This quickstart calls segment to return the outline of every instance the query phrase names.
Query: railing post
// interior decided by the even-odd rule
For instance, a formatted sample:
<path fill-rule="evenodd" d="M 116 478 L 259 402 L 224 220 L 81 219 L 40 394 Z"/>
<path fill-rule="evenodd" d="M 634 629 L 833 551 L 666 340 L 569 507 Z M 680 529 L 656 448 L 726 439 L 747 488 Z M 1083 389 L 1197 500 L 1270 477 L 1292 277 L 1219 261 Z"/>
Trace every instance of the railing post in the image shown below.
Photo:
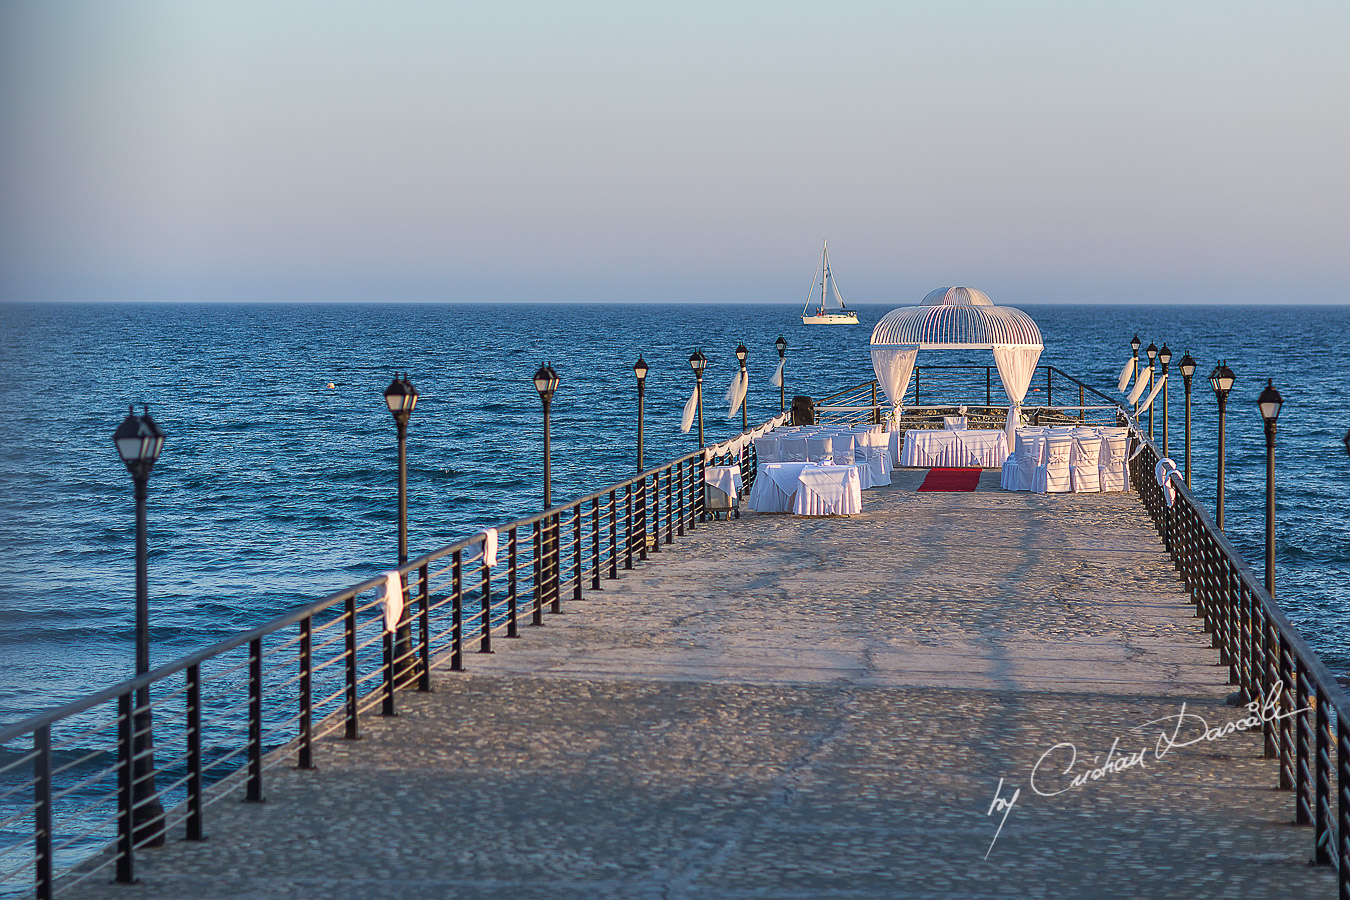
<path fill-rule="evenodd" d="M 991 367 L 986 366 L 986 408 L 992 406 L 992 372 Z"/>
<path fill-rule="evenodd" d="M 1307 679 L 1300 662 L 1295 657 L 1293 661 L 1293 672 L 1296 688 L 1296 707 L 1300 712 L 1294 717 L 1296 762 L 1295 767 L 1296 795 L 1296 824 L 1307 825 L 1312 821 L 1311 806 L 1312 800 L 1309 781 L 1309 742 L 1311 727 L 1309 723 Z"/>
<path fill-rule="evenodd" d="M 1327 865 L 1332 862 L 1332 838 L 1330 816 L 1330 783 L 1331 775 L 1329 698 L 1320 685 L 1315 685 L 1316 705 L 1315 713 L 1316 727 L 1315 780 L 1316 794 L 1314 806 L 1315 820 L 1314 828 L 1315 850 L 1314 864 Z"/>
<path fill-rule="evenodd" d="M 34 767 L 34 831 L 35 891 L 39 900 L 50 900 L 53 894 L 52 871 L 52 810 L 50 725 L 41 725 L 33 731 Z"/>
<path fill-rule="evenodd" d="M 651 533 L 652 552 L 661 552 L 661 469 L 653 472 L 653 496 L 651 505 L 652 513 L 652 526 Z M 647 532 L 645 526 L 645 513 L 644 515 L 644 537 L 643 548 L 645 554 L 647 541 Z"/>
<path fill-rule="evenodd" d="M 697 506 L 699 522 L 707 522 L 706 501 L 706 476 L 707 456 L 705 452 L 700 452 L 698 459 L 695 502 Z"/>
<path fill-rule="evenodd" d="M 518 558 L 518 543 L 517 528 L 513 526 L 509 531 L 508 542 L 508 615 L 507 638 L 518 638 L 518 595 L 517 580 Z"/>
<path fill-rule="evenodd" d="M 195 664 L 188 667 L 186 673 L 186 740 L 188 777 L 187 782 L 187 797 L 188 815 L 186 821 L 186 839 L 192 841 L 204 841 L 201 737 L 200 666 Z M 308 689 L 302 684 L 301 759 L 303 763 L 307 751 L 308 711 Z"/>
<path fill-rule="evenodd" d="M 262 776 L 262 637 L 257 637 L 249 643 L 249 700 L 248 723 L 249 742 L 248 755 L 248 769 L 245 802 L 263 802 Z"/>
<path fill-rule="evenodd" d="M 532 607 L 532 617 L 531 626 L 543 626 L 542 610 L 545 573 L 543 568 L 544 564 L 544 519 L 535 520 L 533 527 L 534 551 L 534 585 Z"/>
<path fill-rule="evenodd" d="M 633 486 L 631 482 L 626 485 L 625 492 L 625 535 L 624 566 L 625 570 L 633 569 L 634 520 L 633 515 Z"/>
<path fill-rule="evenodd" d="M 600 536 L 599 496 L 592 498 L 591 522 L 592 552 L 592 574 L 591 589 L 596 590 L 601 590 L 601 561 Z"/>
<path fill-rule="evenodd" d="M 1342 717 L 1338 716 L 1336 727 L 1338 772 L 1337 777 L 1337 850 L 1335 862 L 1338 870 L 1339 896 L 1345 899 L 1350 892 L 1350 728 Z"/>
<path fill-rule="evenodd" d="M 297 769 L 313 769 L 312 754 L 312 617 L 307 616 L 300 622 L 299 667 L 299 695 L 298 754 Z M 189 721 L 195 710 L 195 694 L 197 686 L 193 670 L 195 666 L 189 668 Z"/>
<path fill-rule="evenodd" d="M 579 602 L 582 598 L 582 585 L 584 574 L 583 547 L 582 534 L 583 503 L 578 501 L 574 508 L 574 538 L 573 545 L 574 567 L 573 578 L 574 582 L 573 599 Z"/>
<path fill-rule="evenodd" d="M 418 689 L 421 692 L 431 692 L 431 665 L 430 632 L 429 564 L 423 563 L 419 568 L 418 576 L 419 582 L 419 643 L 420 665 Z"/>
<path fill-rule="evenodd" d="M 118 857 L 116 867 L 115 882 L 125 884 L 134 883 L 134 836 L 133 813 L 134 798 L 133 777 L 134 742 L 133 713 L 133 694 L 129 692 L 118 696 L 118 744 L 119 748 L 118 777 L 117 847 Z"/>
<path fill-rule="evenodd" d="M 394 695 L 394 633 L 384 628 L 382 639 L 382 667 L 383 674 L 381 687 L 383 696 L 382 702 L 381 715 L 386 716 L 392 716 L 396 715 Z"/>
<path fill-rule="evenodd" d="M 1085 394 L 1083 385 L 1080 382 L 1079 389 L 1079 416 L 1080 422 L 1085 421 Z"/>
<path fill-rule="evenodd" d="M 1287 645 L 1284 637 L 1279 636 L 1277 648 L 1279 655 L 1278 663 L 1281 692 L 1281 717 L 1279 725 L 1280 780 L 1279 789 L 1290 790 L 1295 787 L 1295 769 L 1293 727 L 1297 723 L 1292 723 L 1289 714 L 1298 708 L 1294 680 L 1294 675 Z"/>
<path fill-rule="evenodd" d="M 1053 405 L 1052 394 L 1052 366 L 1046 366 L 1047 387 L 1046 407 Z"/>
<path fill-rule="evenodd" d="M 550 530 L 551 558 L 550 579 L 549 588 L 551 600 L 551 613 L 558 614 L 562 612 L 561 603 L 561 527 L 560 514 L 556 513 L 551 517 Z"/>
<path fill-rule="evenodd" d="M 677 497 L 678 521 L 676 532 L 679 536 L 684 536 L 685 522 L 687 515 L 685 499 L 687 492 L 687 480 L 685 476 L 684 464 L 681 460 L 677 465 Z"/>
<path fill-rule="evenodd" d="M 345 602 L 344 615 L 346 694 L 345 703 L 346 709 L 345 738 L 351 740 L 360 739 L 358 719 L 358 674 L 356 648 L 356 622 L 355 595 L 347 597 Z"/>
<path fill-rule="evenodd" d="M 666 502 L 665 531 L 665 543 L 670 545 L 673 541 L 673 532 L 672 513 L 673 509 L 672 490 L 674 478 L 674 473 L 668 466 L 665 470 L 666 476 L 665 484 L 666 488 L 665 495 Z"/>
<path fill-rule="evenodd" d="M 494 652 L 491 643 L 491 569 L 487 566 L 485 557 L 482 566 L 480 614 L 480 642 L 479 653 L 490 654 Z"/>
<path fill-rule="evenodd" d="M 610 490 L 609 495 L 609 579 L 618 579 L 617 518 L 618 514 L 617 494 L 616 490 Z"/>
<path fill-rule="evenodd" d="M 463 617 L 462 550 L 455 550 L 452 555 L 452 634 L 451 671 L 463 671 L 463 638 L 464 634 Z"/>

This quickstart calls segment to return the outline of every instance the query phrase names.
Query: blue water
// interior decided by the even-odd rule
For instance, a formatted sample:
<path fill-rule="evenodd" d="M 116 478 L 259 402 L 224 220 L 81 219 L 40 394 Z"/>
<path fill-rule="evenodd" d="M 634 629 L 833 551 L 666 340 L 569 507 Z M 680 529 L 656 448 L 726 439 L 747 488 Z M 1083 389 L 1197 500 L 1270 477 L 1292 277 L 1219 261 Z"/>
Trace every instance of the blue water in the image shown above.
<path fill-rule="evenodd" d="M 698 346 L 710 356 L 707 423 L 710 440 L 739 431 L 718 402 L 736 364 L 732 351 L 742 339 L 750 349 L 752 422 L 778 411 L 778 390 L 767 384 L 777 357 L 771 343 L 781 332 L 789 342 L 787 392 L 819 397 L 872 377 L 865 344 L 872 325 L 890 306 L 861 307 L 861 327 L 805 328 L 795 305 L 126 305 L 0 305 L 0 391 L 7 422 L 0 444 L 0 722 L 11 722 L 129 675 L 132 661 L 133 515 L 131 484 L 109 438 L 131 400 L 146 401 L 169 437 L 150 487 L 152 660 L 159 664 L 390 566 L 396 556 L 395 429 L 380 395 L 394 370 L 406 370 L 422 395 L 409 431 L 410 543 L 414 554 L 538 508 L 540 499 L 540 404 L 530 379 L 540 362 L 550 360 L 562 378 L 554 406 L 554 497 L 559 500 L 598 488 L 633 468 L 635 389 L 631 365 L 641 351 L 648 362 L 646 452 L 649 465 L 694 448 L 695 438 L 677 431 L 680 410 L 693 385 L 687 357 Z M 1350 307 L 1284 307 L 1028 306 L 1046 341 L 1042 360 L 1112 392 L 1132 334 L 1194 354 L 1203 376 L 1222 356 L 1239 375 L 1228 414 L 1228 532 L 1259 573 L 1263 551 L 1264 438 L 1254 398 L 1271 376 L 1287 400 L 1279 425 L 1278 592 L 1287 611 L 1335 670 L 1350 670 L 1350 461 L 1340 440 L 1350 422 Z M 1216 402 L 1200 377 L 1194 391 L 1194 484 L 1209 503 L 1214 493 Z M 1182 404 L 1179 378 L 1171 402 L 1173 457 L 1181 458 Z M 919 363 L 989 362 L 982 354 L 932 354 Z M 1037 403 L 1045 384 L 1037 381 L 1027 403 Z"/>

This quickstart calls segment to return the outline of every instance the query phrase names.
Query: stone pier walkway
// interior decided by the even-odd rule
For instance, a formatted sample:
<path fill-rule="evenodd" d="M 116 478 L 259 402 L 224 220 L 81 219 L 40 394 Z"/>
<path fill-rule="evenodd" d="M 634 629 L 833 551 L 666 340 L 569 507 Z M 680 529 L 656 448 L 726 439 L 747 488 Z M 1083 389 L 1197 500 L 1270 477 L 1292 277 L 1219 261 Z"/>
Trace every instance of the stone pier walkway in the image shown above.
<path fill-rule="evenodd" d="M 69 896 L 108 898 L 499 898 L 557 900 L 612 898 L 1332 898 L 1333 872 L 1310 866 L 1311 830 L 1293 825 L 1291 794 L 1275 791 L 1276 765 L 1262 758 L 1260 735 L 1237 733 L 1157 756 L 1158 736 L 1184 708 L 1214 725 L 1236 720 L 1225 677 L 1137 499 L 1123 494 L 1036 496 L 998 492 L 996 471 L 972 494 L 914 494 L 922 471 L 902 471 L 893 487 L 866 493 L 864 515 L 843 521 L 753 516 L 703 527 L 516 640 L 499 640 L 495 656 L 468 654 L 466 674 L 440 673 L 432 695 L 401 694 L 398 718 L 368 717 L 360 742 L 322 741 L 313 772 L 273 769 L 264 805 L 223 802 L 209 808 L 206 844 L 178 842 L 139 854 L 137 887 L 80 884 Z M 1116 741 L 1116 761 L 1145 750 L 1141 764 L 1070 789 L 1072 776 L 1101 766 Z M 996 796 L 1016 799 L 994 841 L 1003 813 L 989 811 Z"/>

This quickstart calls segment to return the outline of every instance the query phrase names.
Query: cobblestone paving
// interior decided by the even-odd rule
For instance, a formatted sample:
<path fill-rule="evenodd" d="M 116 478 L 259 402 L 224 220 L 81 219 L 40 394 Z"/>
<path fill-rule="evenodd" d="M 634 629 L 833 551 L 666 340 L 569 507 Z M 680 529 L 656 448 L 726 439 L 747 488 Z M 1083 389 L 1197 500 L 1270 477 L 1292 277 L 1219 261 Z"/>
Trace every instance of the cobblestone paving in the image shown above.
<path fill-rule="evenodd" d="M 1310 865 L 1311 829 L 1292 826 L 1292 796 L 1275 790 L 1276 768 L 1262 757 L 1260 734 L 1240 733 L 1155 755 L 1161 724 L 1137 727 L 1187 710 L 1219 725 L 1242 715 L 1223 702 L 1231 690 L 1138 502 L 1128 495 L 1032 496 L 997 492 L 997 473 L 986 473 L 975 494 L 913 494 L 923 472 L 897 472 L 896 486 L 866 493 L 864 515 L 841 521 L 759 516 L 708 524 L 514 641 L 501 639 L 493 656 L 469 654 L 466 673 L 438 675 L 434 694 L 401 693 L 397 718 L 368 717 L 362 741 L 322 740 L 315 771 L 271 770 L 264 805 L 221 802 L 208 809 L 206 844 L 177 841 L 138 856 L 139 886 L 78 885 L 70 896 L 131 898 L 265 897 L 652 898 L 1333 897 L 1333 873 Z M 1078 752 L 1072 775 L 1100 766 L 1116 740 L 1115 760 L 1146 749 L 1142 764 L 1052 796 L 1033 794 L 1029 777 L 1044 753 L 1036 784 L 1045 791 L 1069 786 L 1069 742 Z M 1021 790 L 995 842 L 1001 816 L 990 804 Z"/>

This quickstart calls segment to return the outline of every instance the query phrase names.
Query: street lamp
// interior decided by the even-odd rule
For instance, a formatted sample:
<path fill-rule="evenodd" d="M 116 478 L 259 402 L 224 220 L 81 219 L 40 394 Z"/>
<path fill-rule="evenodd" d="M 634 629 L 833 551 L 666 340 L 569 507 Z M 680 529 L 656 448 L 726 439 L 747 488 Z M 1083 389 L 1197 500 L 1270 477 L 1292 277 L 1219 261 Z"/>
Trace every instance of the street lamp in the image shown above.
<path fill-rule="evenodd" d="M 543 480 L 543 497 L 545 510 L 551 507 L 551 457 L 550 434 L 550 417 L 551 399 L 559 384 L 559 376 L 550 364 L 542 364 L 539 370 L 535 373 L 533 381 L 543 405 Z"/>
<path fill-rule="evenodd" d="M 1133 376 L 1136 381 L 1139 373 L 1139 354 L 1141 346 L 1141 342 L 1136 332 L 1130 343 L 1132 350 L 1133 360 L 1134 364 L 1133 369 Z"/>
<path fill-rule="evenodd" d="M 785 352 L 787 348 L 787 343 L 780 333 L 780 335 L 775 342 L 775 346 L 780 357 L 780 370 L 779 374 L 780 390 L 780 412 L 786 411 L 785 400 L 785 382 L 783 376 L 783 364 L 785 360 Z"/>
<path fill-rule="evenodd" d="M 703 409 L 702 386 L 703 373 L 707 365 L 707 359 L 700 350 L 696 350 L 690 357 L 689 362 L 696 376 L 696 388 L 698 419 L 698 430 L 699 446 L 704 447 Z"/>
<path fill-rule="evenodd" d="M 1155 343 L 1151 342 L 1145 351 L 1148 357 L 1149 365 L 1148 393 L 1152 393 L 1155 375 L 1155 359 L 1158 353 L 1158 349 Z M 1148 427 L 1150 440 L 1154 437 L 1154 408 L 1153 404 L 1149 404 L 1148 415 Z"/>
<path fill-rule="evenodd" d="M 633 367 L 637 382 L 638 396 L 637 462 L 637 470 L 640 474 L 644 470 L 643 465 L 644 456 L 643 429 L 645 394 L 645 379 L 650 368 L 641 355 Z"/>
<path fill-rule="evenodd" d="M 1166 377 L 1169 371 L 1169 364 L 1172 357 L 1172 353 L 1165 343 L 1159 351 L 1158 357 L 1162 366 L 1163 382 L 1162 380 L 1163 402 L 1162 429 L 1163 435 L 1163 457 L 1170 457 L 1169 446 L 1169 388 Z"/>
<path fill-rule="evenodd" d="M 747 397 L 743 397 L 741 402 L 743 422 L 743 432 L 748 431 L 748 378 L 746 374 L 746 359 L 749 352 L 742 341 L 735 350 L 735 354 L 739 362 L 741 383 L 747 386 Z"/>
<path fill-rule="evenodd" d="M 1276 423 L 1282 404 L 1282 396 L 1273 386 L 1273 380 L 1268 378 L 1268 383 L 1259 396 L 1258 403 L 1265 427 L 1266 453 L 1266 560 L 1265 583 L 1268 594 L 1273 598 L 1275 594 L 1275 498 L 1274 471 Z"/>
<path fill-rule="evenodd" d="M 384 399 L 397 425 L 398 471 L 398 564 L 401 568 L 407 561 L 407 479 L 406 446 L 407 425 L 418 399 L 418 391 L 409 381 L 406 372 L 400 377 L 397 372 L 384 392 Z M 410 621 L 405 595 L 404 610 L 397 625 L 394 640 L 393 659 L 398 660 L 397 668 L 400 675 L 406 674 L 412 666 Z"/>
<path fill-rule="evenodd" d="M 118 453 L 133 478 L 136 522 L 135 551 L 135 674 L 139 676 L 149 672 L 148 599 L 147 487 L 149 477 L 162 448 L 165 435 L 148 413 L 148 406 L 143 405 L 143 414 L 137 417 L 131 405 L 127 416 L 114 432 L 113 439 Z M 149 685 L 137 689 L 132 720 L 133 737 L 132 788 L 133 803 L 132 818 L 133 841 L 151 846 L 161 846 L 164 842 L 164 810 L 156 794 Z"/>
<path fill-rule="evenodd" d="M 1226 402 L 1235 380 L 1234 372 L 1226 365 L 1226 360 L 1215 367 L 1209 378 L 1211 386 L 1215 393 L 1219 408 L 1218 419 L 1218 451 L 1216 507 L 1216 523 L 1221 532 L 1224 528 L 1225 439 L 1226 423 Z"/>
<path fill-rule="evenodd" d="M 1179 369 L 1183 376 L 1185 395 L 1185 425 L 1184 478 L 1186 485 L 1190 488 L 1191 458 L 1191 397 L 1192 379 L 1196 369 L 1196 362 L 1187 351 L 1179 362 Z"/>

